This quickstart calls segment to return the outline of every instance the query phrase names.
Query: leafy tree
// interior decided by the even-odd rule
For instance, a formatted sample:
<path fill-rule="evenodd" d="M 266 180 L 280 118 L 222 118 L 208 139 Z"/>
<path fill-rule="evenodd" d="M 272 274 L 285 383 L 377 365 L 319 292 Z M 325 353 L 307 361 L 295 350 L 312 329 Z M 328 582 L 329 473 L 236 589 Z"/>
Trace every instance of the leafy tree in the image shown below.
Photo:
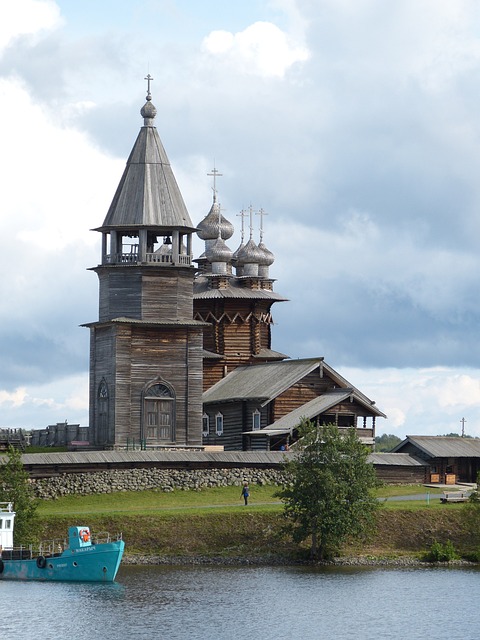
<path fill-rule="evenodd" d="M 9 446 L 3 465 L 0 461 L 0 502 L 12 502 L 16 513 L 14 533 L 14 545 L 27 544 L 36 540 L 35 532 L 37 501 L 34 496 L 28 473 L 24 469 L 21 459 L 21 452 Z"/>
<path fill-rule="evenodd" d="M 383 434 L 383 435 L 375 437 L 375 447 L 376 451 L 381 452 L 386 452 L 390 451 L 403 440 L 394 434 Z"/>
<path fill-rule="evenodd" d="M 480 471 L 477 474 L 477 489 L 470 494 L 469 501 L 464 506 L 462 512 L 464 529 L 468 535 L 469 544 L 480 548 Z"/>
<path fill-rule="evenodd" d="M 474 439 L 479 439 L 470 435 L 466 434 L 462 435 L 458 433 L 452 432 L 449 433 L 443 435 L 445 436 L 442 437 L 454 437 L 458 438 L 458 437 Z"/>
<path fill-rule="evenodd" d="M 299 427 L 301 451 L 285 466 L 292 481 L 276 493 L 284 503 L 284 514 L 289 522 L 287 526 L 295 542 L 311 539 L 310 557 L 316 560 L 329 559 L 337 553 L 344 542 L 371 534 L 375 528 L 375 515 L 379 505 L 371 491 L 378 483 L 373 465 L 367 462 L 369 452 L 359 439 L 353 427 L 343 435 L 335 425 L 318 427 L 305 419 Z"/>

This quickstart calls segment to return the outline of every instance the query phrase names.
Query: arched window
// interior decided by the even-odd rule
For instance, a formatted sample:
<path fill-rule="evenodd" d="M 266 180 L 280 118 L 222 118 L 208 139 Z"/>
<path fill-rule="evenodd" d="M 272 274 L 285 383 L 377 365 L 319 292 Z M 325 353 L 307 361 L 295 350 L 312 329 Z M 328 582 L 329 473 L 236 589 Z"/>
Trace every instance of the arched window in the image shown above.
<path fill-rule="evenodd" d="M 148 387 L 144 394 L 144 414 L 143 437 L 148 443 L 152 444 L 159 443 L 174 442 L 175 410 L 175 395 L 173 390 L 168 384 L 157 382 Z"/>

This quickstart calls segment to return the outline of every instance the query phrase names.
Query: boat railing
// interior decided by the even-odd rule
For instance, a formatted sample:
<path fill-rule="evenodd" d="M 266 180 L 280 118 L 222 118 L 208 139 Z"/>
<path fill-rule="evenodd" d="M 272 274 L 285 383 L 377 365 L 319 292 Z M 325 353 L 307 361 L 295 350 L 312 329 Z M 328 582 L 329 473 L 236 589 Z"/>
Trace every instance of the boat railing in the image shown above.
<path fill-rule="evenodd" d="M 69 548 L 68 540 L 64 539 L 54 539 L 40 542 L 38 545 L 22 545 L 5 549 L 0 548 L 0 557 L 7 560 L 28 559 L 38 558 L 38 556 L 53 557 L 61 555 L 61 553 Z M 91 541 L 92 545 L 97 544 L 109 543 L 115 541 L 122 540 L 122 533 L 112 535 L 108 532 L 99 532 L 92 535 Z"/>
<path fill-rule="evenodd" d="M 40 556 L 50 557 L 61 554 L 68 546 L 66 539 L 53 539 L 48 541 L 43 541 L 36 545 L 22 545 L 2 550 L 2 559 L 31 559 Z"/>
<path fill-rule="evenodd" d="M 37 555 L 41 555 L 47 557 L 51 557 L 56 555 L 60 555 L 63 551 L 69 547 L 68 543 L 66 539 L 53 539 L 46 541 L 42 541 L 39 546 Z"/>
<path fill-rule="evenodd" d="M 117 534 L 113 536 L 108 532 L 100 532 L 92 534 L 92 544 L 98 544 L 109 543 L 113 541 L 117 541 L 122 539 L 122 533 Z"/>
<path fill-rule="evenodd" d="M 31 559 L 37 555 L 34 551 L 32 545 L 15 547 L 6 549 L 2 549 L 0 553 L 2 560 L 6 560 Z"/>

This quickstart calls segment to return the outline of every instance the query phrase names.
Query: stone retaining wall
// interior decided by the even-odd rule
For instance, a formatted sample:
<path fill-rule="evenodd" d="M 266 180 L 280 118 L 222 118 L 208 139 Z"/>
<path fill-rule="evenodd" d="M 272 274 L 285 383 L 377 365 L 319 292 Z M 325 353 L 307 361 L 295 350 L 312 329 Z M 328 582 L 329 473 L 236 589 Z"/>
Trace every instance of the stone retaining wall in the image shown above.
<path fill-rule="evenodd" d="M 241 486 L 245 480 L 252 485 L 263 485 L 267 484 L 282 485 L 285 480 L 285 473 L 281 471 L 268 469 L 225 469 L 203 470 L 147 469 L 131 469 L 129 470 L 113 470 L 88 473 L 68 474 L 47 478 L 32 480 L 36 497 L 43 499 L 52 499 L 62 496 L 74 494 L 79 495 L 86 495 L 127 491 L 157 490 L 167 492 L 178 490 L 197 490 L 210 487 L 231 486 Z"/>

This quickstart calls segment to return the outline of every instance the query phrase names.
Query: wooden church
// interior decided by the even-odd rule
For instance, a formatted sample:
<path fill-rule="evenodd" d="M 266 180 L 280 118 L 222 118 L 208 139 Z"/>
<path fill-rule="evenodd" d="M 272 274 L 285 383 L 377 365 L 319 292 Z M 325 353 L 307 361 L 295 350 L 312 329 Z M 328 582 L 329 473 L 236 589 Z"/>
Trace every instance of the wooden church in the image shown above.
<path fill-rule="evenodd" d="M 287 300 L 275 292 L 269 270 L 275 259 L 263 242 L 263 213 L 260 209 L 260 237 L 258 245 L 253 238 L 253 210 L 242 214 L 242 235 L 240 246 L 233 252 L 226 243 L 234 233 L 233 225 L 220 213 L 215 180 L 218 173 L 214 168 L 213 205 L 198 226 L 192 223 L 154 123 L 156 112 L 151 100 L 149 75 L 148 94 L 141 113 L 144 120 L 105 220 L 96 230 L 102 234 L 101 263 L 92 269 L 99 277 L 99 320 L 84 326 L 90 327 L 90 440 L 97 448 L 123 448 L 138 442 L 147 448 L 199 448 L 213 446 L 229 450 L 266 450 L 282 448 L 296 440 L 296 428 L 303 417 L 323 423 L 336 423 L 340 429 L 355 426 L 365 442 L 373 444 L 376 417 L 386 417 L 368 398 L 325 363 L 322 357 L 295 361 L 271 348 L 272 304 Z M 194 233 L 205 243 L 205 252 L 194 261 L 191 241 Z M 244 218 L 249 217 L 249 239 L 244 243 Z"/>

